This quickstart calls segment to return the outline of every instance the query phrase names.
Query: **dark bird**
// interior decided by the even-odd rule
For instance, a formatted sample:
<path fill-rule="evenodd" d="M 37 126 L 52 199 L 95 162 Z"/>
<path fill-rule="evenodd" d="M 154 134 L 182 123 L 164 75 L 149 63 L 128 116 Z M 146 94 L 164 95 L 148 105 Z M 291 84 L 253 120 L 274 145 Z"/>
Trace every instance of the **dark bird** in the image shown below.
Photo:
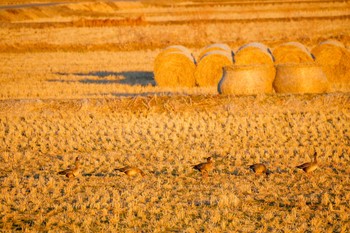
<path fill-rule="evenodd" d="M 314 160 L 312 162 L 308 162 L 300 165 L 295 168 L 297 168 L 302 169 L 304 172 L 309 173 L 317 169 L 318 167 L 317 156 L 317 152 L 315 152 L 314 155 Z"/>
<path fill-rule="evenodd" d="M 136 176 L 138 174 L 142 175 L 140 176 L 145 176 L 145 173 L 140 169 L 136 167 L 135 167 L 125 166 L 127 167 L 119 168 L 115 169 L 115 171 L 123 172 L 124 173 L 128 176 L 130 177 L 132 176 Z"/>
<path fill-rule="evenodd" d="M 68 178 L 73 178 L 77 176 L 79 172 L 80 168 L 80 158 L 78 157 L 76 157 L 75 162 L 75 166 L 72 168 L 67 169 L 59 172 L 57 174 L 61 175 L 65 175 Z"/>
<path fill-rule="evenodd" d="M 200 171 L 203 175 L 207 175 L 209 171 L 211 171 L 213 169 L 214 165 L 214 159 L 212 157 L 208 157 L 207 160 L 207 162 L 201 163 L 193 166 L 194 169 Z"/>
<path fill-rule="evenodd" d="M 265 167 L 267 166 L 261 163 L 257 163 L 257 164 L 250 165 L 249 168 L 251 170 L 258 175 L 264 174 L 269 175 L 270 173 L 270 171 Z"/>

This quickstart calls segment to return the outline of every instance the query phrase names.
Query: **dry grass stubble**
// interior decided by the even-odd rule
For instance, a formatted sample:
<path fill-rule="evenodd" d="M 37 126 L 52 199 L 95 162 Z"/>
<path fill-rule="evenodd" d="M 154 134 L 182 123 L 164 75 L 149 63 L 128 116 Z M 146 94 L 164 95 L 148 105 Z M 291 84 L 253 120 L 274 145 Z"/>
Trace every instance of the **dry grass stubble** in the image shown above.
<path fill-rule="evenodd" d="M 158 2 L 151 7 L 143 9 L 110 10 L 98 3 L 76 4 L 70 9 L 50 14 L 50 18 L 30 14 L 39 11 L 27 12 L 29 17 L 20 22 L 1 22 L 0 33 L 0 79 L 0 231 L 49 232 L 304 232 L 349 232 L 349 137 L 349 94 L 299 95 L 264 95 L 241 97 L 205 95 L 214 94 L 211 90 L 194 88 L 182 89 L 155 87 L 152 70 L 154 58 L 165 46 L 176 44 L 186 45 L 193 51 L 209 44 L 220 41 L 234 48 L 251 41 L 260 41 L 272 47 L 287 41 L 298 41 L 310 47 L 327 38 L 336 38 L 348 46 L 349 28 L 348 4 L 342 1 L 324 2 L 253 3 L 239 6 L 227 2 L 187 3 L 170 6 L 168 1 L 158 6 Z M 56 173 L 72 164 L 77 155 L 82 159 L 82 172 L 76 179 L 69 181 Z M 190 167 L 211 155 L 217 163 L 206 180 Z M 293 168 L 297 165 L 309 161 L 315 147 L 319 155 L 320 169 L 309 175 Z M 263 161 L 273 173 L 267 179 L 250 174 L 247 165 Z M 131 178 L 115 172 L 115 168 L 129 165 L 139 167 L 146 172 L 146 176 Z M 15 14 L 10 20 L 20 19 Z M 20 14 L 26 18 L 26 11 Z M 173 95 L 180 93 L 186 96 Z"/>
<path fill-rule="evenodd" d="M 350 230 L 349 220 L 349 151 L 349 94 L 329 94 L 325 95 L 291 96 L 224 97 L 216 96 L 122 98 L 116 99 L 90 99 L 82 109 L 80 100 L 16 101 L 1 101 L 0 130 L 1 135 L 0 172 L 1 191 L 0 200 L 0 227 L 6 231 L 39 231 L 130 232 L 141 231 L 148 232 L 181 231 L 188 232 L 209 231 L 213 232 L 232 231 L 252 232 L 289 231 L 345 232 Z M 77 179 L 70 181 L 55 173 L 71 164 L 76 156 L 80 156 L 83 169 Z M 214 156 L 217 165 L 206 180 L 190 167 L 209 156 Z M 314 147 L 318 151 L 321 168 L 308 176 L 294 167 L 302 162 L 310 161 Z M 129 178 L 112 170 L 125 165 L 135 165 L 147 172 L 145 177 Z M 266 162 L 273 173 L 268 178 L 258 177 L 248 171 L 248 165 L 256 162 Z"/>

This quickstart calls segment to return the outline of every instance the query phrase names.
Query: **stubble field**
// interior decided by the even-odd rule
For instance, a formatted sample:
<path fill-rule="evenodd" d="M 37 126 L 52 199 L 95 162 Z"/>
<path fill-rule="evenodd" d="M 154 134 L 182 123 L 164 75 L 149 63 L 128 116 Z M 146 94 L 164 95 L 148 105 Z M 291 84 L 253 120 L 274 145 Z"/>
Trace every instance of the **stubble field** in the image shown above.
<path fill-rule="evenodd" d="M 226 42 L 234 51 L 243 44 L 253 41 L 259 41 L 273 47 L 283 42 L 299 41 L 311 48 L 325 39 L 336 38 L 349 47 L 349 1 L 253 1 L 134 2 L 82 2 L 63 4 L 13 8 L 0 7 L 0 88 L 0 232 L 21 231 L 26 232 L 350 232 L 350 156 L 350 92 L 304 95 L 219 96 L 215 88 L 168 88 L 155 86 L 153 72 L 153 61 L 157 54 L 167 45 L 184 44 L 197 56 L 203 46 L 216 42 Z M 208 156 L 215 158 L 215 169 L 206 177 L 192 169 L 192 165 L 205 161 Z M 299 164 L 310 161 L 315 150 L 318 154 L 320 168 L 309 175 L 295 168 Z M 69 179 L 56 173 L 74 164 L 76 156 L 81 157 L 81 172 L 75 179 Z M 113 169 L 127 165 L 139 166 L 147 176 L 129 177 Z M 272 172 L 270 176 L 257 176 L 248 170 L 248 165 L 263 161 Z M 17 1 L 17 4 L 27 4 L 31 1 Z M 1 1 L 4 7 L 11 2 Z"/>

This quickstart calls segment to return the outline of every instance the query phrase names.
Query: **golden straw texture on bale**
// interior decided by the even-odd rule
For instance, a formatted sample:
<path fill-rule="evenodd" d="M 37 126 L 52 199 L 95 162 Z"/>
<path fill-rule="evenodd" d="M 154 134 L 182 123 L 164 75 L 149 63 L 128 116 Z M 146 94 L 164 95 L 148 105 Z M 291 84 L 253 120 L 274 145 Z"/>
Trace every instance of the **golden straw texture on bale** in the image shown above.
<path fill-rule="evenodd" d="M 321 65 L 323 70 L 326 75 L 329 82 L 330 87 L 330 91 L 350 91 L 350 51 L 344 47 L 339 44 L 339 46 L 334 43 L 321 43 L 312 50 L 315 57 L 316 62 Z"/>
<path fill-rule="evenodd" d="M 340 47 L 345 48 L 345 45 L 341 42 L 337 40 L 333 39 L 329 39 L 329 40 L 324 41 L 319 44 L 321 45 L 328 44 Z"/>
<path fill-rule="evenodd" d="M 222 51 L 227 52 L 232 54 L 232 50 L 231 49 L 227 44 L 220 43 L 216 43 L 207 46 L 201 50 L 199 56 L 198 55 L 198 60 L 199 60 L 207 53 L 213 51 Z"/>
<path fill-rule="evenodd" d="M 176 52 L 171 52 L 164 54 L 156 61 L 154 67 L 154 76 L 157 86 L 176 87 L 191 87 L 195 86 L 195 81 L 194 72 L 196 66 L 193 59 L 183 52 L 175 51 Z"/>
<path fill-rule="evenodd" d="M 217 85 L 220 80 L 222 76 L 223 71 L 223 67 L 228 66 L 233 64 L 232 57 L 231 53 L 223 51 L 211 51 L 204 55 L 198 63 L 195 72 L 195 76 L 196 84 L 199 86 L 217 86 Z"/>
<path fill-rule="evenodd" d="M 277 65 L 276 72 L 276 76 L 273 84 L 274 88 L 277 93 L 292 93 L 296 94 L 311 93 L 323 93 L 327 91 L 328 87 L 328 82 L 326 77 L 320 65 L 313 63 L 304 63 L 300 64 L 283 64 Z"/>
<path fill-rule="evenodd" d="M 310 63 L 314 61 L 313 57 L 309 50 L 302 44 L 298 42 L 290 42 L 282 44 L 274 49 L 273 54 L 273 55 L 275 59 L 275 64 L 296 63 Z"/>
<path fill-rule="evenodd" d="M 234 65 L 229 67 L 225 67 L 223 76 L 218 85 L 218 91 L 220 94 L 243 95 L 265 94 L 269 93 L 273 93 L 273 86 L 272 86 L 275 75 L 275 71 L 271 69 L 271 65 Z"/>
<path fill-rule="evenodd" d="M 154 63 L 156 67 L 158 63 L 164 59 L 162 57 L 167 54 L 173 52 L 180 52 L 187 56 L 188 58 L 193 60 L 195 64 L 195 60 L 190 50 L 187 48 L 181 45 L 172 45 L 167 47 L 160 52 L 155 59 L 155 61 Z"/>
<path fill-rule="evenodd" d="M 166 51 L 179 51 L 189 54 L 191 54 L 191 52 L 187 47 L 180 45 L 172 45 L 167 47 L 163 50 Z"/>
<path fill-rule="evenodd" d="M 263 64 L 268 64 L 273 65 L 274 63 L 274 59 L 269 48 L 265 45 L 260 43 L 254 42 L 255 43 L 251 43 L 244 45 L 238 49 L 234 57 L 235 63 L 237 65 L 244 65 Z"/>

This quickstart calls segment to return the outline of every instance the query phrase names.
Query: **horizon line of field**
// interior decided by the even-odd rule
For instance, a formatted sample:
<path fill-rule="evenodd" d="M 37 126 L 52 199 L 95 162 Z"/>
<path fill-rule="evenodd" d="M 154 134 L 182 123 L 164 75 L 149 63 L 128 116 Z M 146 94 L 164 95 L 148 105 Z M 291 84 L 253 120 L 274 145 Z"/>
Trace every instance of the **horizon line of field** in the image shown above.
<path fill-rule="evenodd" d="M 175 25 L 198 24 L 215 24 L 219 23 L 223 24 L 242 23 L 259 23 L 282 22 L 298 22 L 308 20 L 350 20 L 350 13 L 346 14 L 334 16 L 309 16 L 311 17 L 303 16 L 279 17 L 252 18 L 246 19 L 200 19 L 178 20 L 156 21 L 148 21 L 140 17 L 131 18 L 123 19 L 93 19 L 81 18 L 75 21 L 61 22 L 1 22 L 0 26 L 10 28 L 31 28 L 35 29 L 50 28 L 83 27 L 104 27 L 127 26 L 131 25 L 136 26 L 149 26 L 156 25 L 154 26 L 165 25 Z"/>
<path fill-rule="evenodd" d="M 246 1 L 240 0 L 238 1 L 234 0 L 214 1 L 210 0 L 208 1 L 197 1 L 193 1 L 186 4 L 181 4 L 178 6 L 184 6 L 188 7 L 195 6 L 195 7 L 200 6 L 211 6 L 234 5 L 258 5 L 281 4 L 292 4 L 313 3 L 327 3 L 340 2 L 344 2 L 344 0 L 296 0 L 298 1 L 292 0 L 280 0 L 258 1 Z M 58 1 L 48 2 L 47 1 L 31 3 L 25 3 L 17 4 L 9 1 L 6 5 L 0 5 L 0 9 L 19 8 L 37 7 L 55 5 L 65 4 L 69 3 L 73 3 L 77 4 L 82 2 L 74 1 L 68 2 L 66 0 L 62 1 Z M 139 2 L 150 5 L 164 6 L 167 4 L 172 7 L 176 7 L 178 5 L 172 3 L 172 1 L 168 1 L 165 5 L 164 2 L 159 3 L 158 1 L 151 1 L 139 0 Z M 118 2 L 118 0 L 112 0 L 112 2 Z M 134 0 L 135 3 L 138 0 Z"/>
<path fill-rule="evenodd" d="M 259 1 L 254 0 L 252 1 L 241 1 L 243 0 L 238 1 L 234 0 L 216 1 L 208 0 L 210 1 L 199 1 L 199 3 L 196 1 L 188 2 L 185 4 L 181 4 L 177 5 L 176 2 L 174 5 L 172 1 L 165 2 L 167 3 L 162 2 L 142 0 L 138 1 L 146 5 L 162 7 L 166 8 L 169 7 L 177 7 L 177 6 L 181 7 L 186 6 L 184 7 L 213 6 L 238 6 L 253 5 L 257 6 L 262 5 L 277 5 L 294 4 L 317 3 L 333 3 L 344 2 L 344 0 L 299 0 L 295 1 L 291 0 L 287 0 L 281 1 L 282 0 Z M 0 9 L 17 9 L 37 7 L 41 7 L 57 5 L 61 5 L 69 3 L 73 4 L 82 3 L 78 1 L 74 1 L 68 2 L 66 0 L 62 1 L 57 1 L 52 2 L 43 1 L 43 2 L 27 3 L 19 1 L 16 1 L 21 4 L 9 2 L 5 5 L 0 5 Z M 118 2 L 118 0 L 112 0 L 112 2 Z M 137 0 L 132 0 L 133 2 L 137 2 Z"/>

